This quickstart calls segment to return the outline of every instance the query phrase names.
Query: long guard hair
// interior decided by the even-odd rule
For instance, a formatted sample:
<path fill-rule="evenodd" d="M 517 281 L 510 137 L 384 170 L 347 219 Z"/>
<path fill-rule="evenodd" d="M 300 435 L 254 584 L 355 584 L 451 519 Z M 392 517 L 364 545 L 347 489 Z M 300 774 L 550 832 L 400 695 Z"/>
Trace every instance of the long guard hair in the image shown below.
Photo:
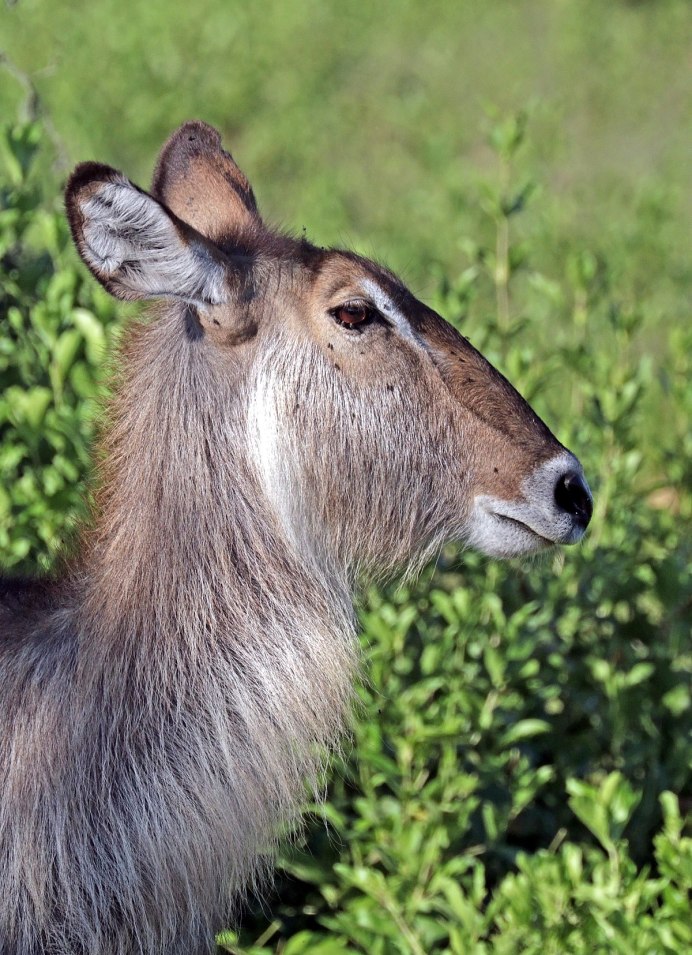
<path fill-rule="evenodd" d="M 67 211 L 78 251 L 97 279 L 120 299 L 161 299 L 145 320 L 133 323 L 125 336 L 98 461 L 93 522 L 85 528 L 78 553 L 54 578 L 0 581 L 0 947 L 1 955 L 195 955 L 210 951 L 237 895 L 260 873 L 278 838 L 297 822 L 307 786 L 319 791 L 320 770 L 347 722 L 357 660 L 352 602 L 355 584 L 362 575 L 392 572 L 422 561 L 446 540 L 457 539 L 497 557 L 525 553 L 581 538 L 592 511 L 581 468 L 511 386 L 461 335 L 415 298 L 391 272 L 350 252 L 323 249 L 276 233 L 262 223 L 250 185 L 210 126 L 197 122 L 183 124 L 163 148 L 149 194 L 106 165 L 79 165 L 67 186 Z"/>

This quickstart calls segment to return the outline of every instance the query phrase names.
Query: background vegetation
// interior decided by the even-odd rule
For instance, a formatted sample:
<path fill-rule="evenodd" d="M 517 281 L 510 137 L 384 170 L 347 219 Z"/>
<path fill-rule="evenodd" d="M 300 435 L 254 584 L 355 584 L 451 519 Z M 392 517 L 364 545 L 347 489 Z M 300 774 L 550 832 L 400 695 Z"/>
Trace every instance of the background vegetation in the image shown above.
<path fill-rule="evenodd" d="M 252 179 L 265 213 L 325 244 L 347 244 L 386 260 L 501 367 L 582 459 L 597 497 L 593 527 L 584 545 L 549 563 L 501 565 L 450 550 L 415 583 L 370 591 L 361 602 L 367 676 L 351 752 L 333 769 L 327 805 L 308 818 L 306 834 L 284 857 L 273 893 L 247 907 L 239 931 L 219 937 L 225 951 L 293 955 L 472 953 L 672 953 L 691 949 L 692 842 L 683 827 L 691 798 L 690 592 L 692 325 L 689 320 L 690 89 L 684 78 L 690 38 L 689 5 L 682 0 L 447 3 L 220 2 L 172 8 L 156 0 L 141 6 L 98 0 L 85 9 L 59 0 L 18 0 L 0 11 L 0 114 L 5 118 L 0 147 L 0 563 L 21 570 L 50 565 L 80 511 L 102 363 L 123 316 L 85 274 L 70 247 L 58 197 L 66 169 L 77 159 L 100 158 L 146 183 L 158 145 L 179 121 L 197 115 L 218 125 Z"/>

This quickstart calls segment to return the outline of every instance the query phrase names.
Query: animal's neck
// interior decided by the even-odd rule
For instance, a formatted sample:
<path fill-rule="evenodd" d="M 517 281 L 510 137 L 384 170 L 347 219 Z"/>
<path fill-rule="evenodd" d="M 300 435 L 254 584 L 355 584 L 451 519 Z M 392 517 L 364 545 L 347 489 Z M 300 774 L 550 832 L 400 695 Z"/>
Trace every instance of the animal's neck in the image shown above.
<path fill-rule="evenodd" d="M 226 912 L 226 892 L 244 884 L 285 825 L 294 823 L 305 800 L 305 785 L 319 789 L 324 756 L 338 739 L 347 718 L 356 659 L 349 595 L 343 582 L 315 574 L 284 541 L 242 451 L 247 444 L 241 410 L 242 382 L 226 380 L 199 344 L 188 340 L 178 316 L 171 314 L 141 329 L 125 354 L 123 382 L 115 400 L 95 525 L 62 603 L 50 609 L 43 639 L 32 638 L 23 656 L 15 655 L 24 683 L 42 691 L 37 719 L 51 728 L 51 744 L 18 784 L 27 832 L 40 834 L 47 805 L 55 806 L 57 833 L 68 815 L 89 824 L 73 827 L 71 849 L 82 868 L 99 879 L 90 897 L 94 930 L 86 950 L 105 950 L 116 913 L 118 930 L 172 939 L 177 925 L 164 920 L 176 912 L 185 930 L 209 936 Z M 54 902 L 43 855 L 37 854 L 29 883 L 46 886 L 46 910 Z M 126 864 L 103 868 L 102 859 L 112 858 L 114 838 Z M 39 792 L 33 804 L 23 793 Z"/>
<path fill-rule="evenodd" d="M 231 718 L 243 724 L 258 750 L 266 743 L 277 761 L 276 747 L 294 763 L 295 781 L 314 757 L 315 744 L 330 744 L 339 733 L 349 701 L 354 667 L 352 608 L 345 580 L 318 575 L 285 543 L 243 451 L 247 444 L 240 377 L 230 382 L 227 370 L 214 365 L 214 353 L 201 342 L 189 341 L 178 315 L 171 314 L 137 331 L 137 338 L 126 351 L 124 364 L 126 379 L 114 403 L 113 418 L 106 444 L 104 486 L 96 527 L 86 555 L 87 597 L 84 606 L 84 632 L 108 661 L 122 653 L 148 687 L 157 678 L 167 696 L 179 701 L 207 692 L 233 695 Z"/>
<path fill-rule="evenodd" d="M 147 326 L 138 326 L 124 356 L 124 379 L 114 400 L 109 430 L 105 439 L 102 490 L 97 497 L 97 521 L 87 549 L 90 584 L 89 609 L 97 618 L 131 620 L 144 635 L 166 623 L 185 630 L 187 623 L 178 619 L 180 602 L 199 615 L 207 628 L 217 619 L 232 617 L 238 622 L 256 614 L 259 620 L 293 607 L 312 608 L 319 617 L 341 617 L 351 600 L 347 581 L 339 575 L 315 575 L 315 568 L 288 543 L 278 520 L 267 502 L 246 453 L 249 441 L 242 373 L 229 376 L 228 367 L 217 364 L 215 352 L 200 341 L 189 341 L 179 315 L 172 313 Z"/>

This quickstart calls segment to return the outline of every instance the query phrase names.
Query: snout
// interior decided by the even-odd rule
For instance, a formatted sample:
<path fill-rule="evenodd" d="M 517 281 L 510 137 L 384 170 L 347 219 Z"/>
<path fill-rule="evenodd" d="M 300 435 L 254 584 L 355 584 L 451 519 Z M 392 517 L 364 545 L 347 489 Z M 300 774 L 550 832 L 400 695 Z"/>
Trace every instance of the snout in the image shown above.
<path fill-rule="evenodd" d="M 520 496 L 514 501 L 483 494 L 476 495 L 469 530 L 469 543 L 491 556 L 507 557 L 533 553 L 557 544 L 574 544 L 581 540 L 592 517 L 593 499 L 579 462 L 570 452 L 564 452 L 538 466 L 522 483 Z"/>

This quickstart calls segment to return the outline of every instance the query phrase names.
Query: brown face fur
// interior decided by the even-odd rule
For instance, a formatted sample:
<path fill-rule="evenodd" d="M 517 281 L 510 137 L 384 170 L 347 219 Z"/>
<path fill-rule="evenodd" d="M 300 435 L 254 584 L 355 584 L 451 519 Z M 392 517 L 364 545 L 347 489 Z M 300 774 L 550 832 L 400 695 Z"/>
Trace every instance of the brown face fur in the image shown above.
<path fill-rule="evenodd" d="M 486 492 L 512 498 L 520 493 L 518 477 L 564 449 L 526 402 L 501 374 L 450 324 L 414 297 L 396 276 L 373 263 L 350 254 L 336 252 L 327 256 L 313 284 L 309 319 L 311 336 L 334 352 L 334 362 L 360 380 L 375 383 L 383 377 L 417 387 L 422 377 L 427 380 L 430 397 L 436 405 L 446 406 L 451 398 L 453 414 L 462 430 L 475 432 L 484 451 L 478 457 L 493 460 L 492 470 L 479 481 Z M 369 298 L 363 287 L 374 285 L 383 291 L 391 303 L 407 321 L 412 335 L 387 319 L 387 313 L 354 334 L 325 320 L 325 316 L 350 299 Z M 434 414 L 434 408 L 421 406 L 421 413 Z M 499 461 L 505 465 L 500 476 Z M 475 470 L 481 476 L 478 461 Z"/>
<path fill-rule="evenodd" d="M 337 527 L 335 548 L 344 560 L 357 559 L 371 565 L 397 565 L 449 536 L 466 537 L 464 526 L 478 494 L 514 502 L 524 497 L 523 481 L 539 466 L 565 451 L 520 395 L 453 327 L 415 298 L 392 273 L 349 252 L 313 250 L 311 256 L 303 249 L 306 265 L 284 269 L 272 295 L 258 295 L 258 350 L 269 346 L 282 370 L 275 376 L 281 404 L 277 411 L 282 433 L 276 452 L 296 461 L 296 474 L 283 473 L 283 485 L 292 485 L 292 493 L 310 501 L 309 512 L 294 517 L 304 525 L 314 521 L 312 537 L 328 536 Z M 340 310 L 352 303 L 364 303 L 371 317 L 352 326 L 337 320 Z M 283 307 L 265 306 L 279 298 Z"/>

